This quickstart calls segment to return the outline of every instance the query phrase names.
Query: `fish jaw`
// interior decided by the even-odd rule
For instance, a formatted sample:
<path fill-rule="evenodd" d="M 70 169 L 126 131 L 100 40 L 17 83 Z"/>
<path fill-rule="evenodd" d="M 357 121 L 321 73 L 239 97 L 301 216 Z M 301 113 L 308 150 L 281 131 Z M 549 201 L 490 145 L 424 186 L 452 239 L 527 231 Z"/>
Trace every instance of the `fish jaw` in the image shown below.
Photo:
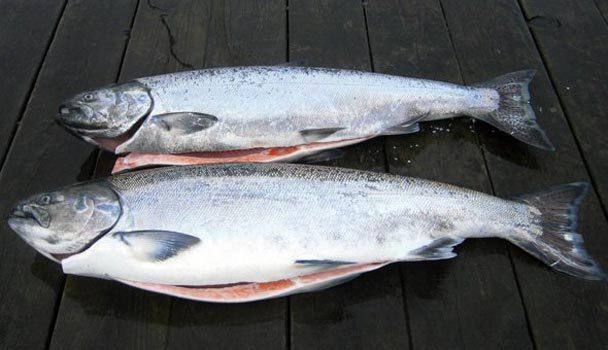
<path fill-rule="evenodd" d="M 253 162 L 257 163 L 280 162 L 287 162 L 296 161 L 307 156 L 324 150 L 347 146 L 367 140 L 374 136 L 359 138 L 340 141 L 320 143 L 322 142 L 288 147 L 270 148 L 259 148 L 255 149 L 217 152 L 204 152 L 177 154 L 161 154 L 131 153 L 125 156 L 117 158 L 112 170 L 112 174 L 123 172 L 134 169 L 147 166 L 168 165 L 184 165 L 207 164 Z"/>
<path fill-rule="evenodd" d="M 240 283 L 216 286 L 180 286 L 149 283 L 118 279 L 118 281 L 131 286 L 150 291 L 187 299 L 199 301 L 222 303 L 238 303 L 249 302 L 285 296 L 293 294 L 324 289 L 355 278 L 362 273 L 371 271 L 386 266 L 390 262 L 375 262 L 377 263 L 359 264 L 326 270 L 302 276 L 274 281 L 253 283 Z"/>

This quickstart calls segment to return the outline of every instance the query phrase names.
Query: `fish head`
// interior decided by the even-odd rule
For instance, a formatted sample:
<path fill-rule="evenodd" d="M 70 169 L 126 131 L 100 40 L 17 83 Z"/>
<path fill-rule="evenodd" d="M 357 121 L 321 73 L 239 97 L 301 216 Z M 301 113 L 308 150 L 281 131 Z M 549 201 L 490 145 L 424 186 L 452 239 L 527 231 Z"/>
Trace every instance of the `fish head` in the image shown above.
<path fill-rule="evenodd" d="M 38 251 L 54 261 L 58 261 L 67 256 L 78 253 L 87 247 L 99 237 L 109 231 L 116 223 L 121 215 L 122 211 L 118 195 L 104 182 L 93 182 L 70 186 L 57 191 L 41 193 L 25 199 L 17 203 L 10 212 L 8 219 L 8 225 L 29 244 Z"/>
<path fill-rule="evenodd" d="M 103 148 L 113 151 L 112 147 L 113 143 L 108 141 L 128 134 L 152 109 L 153 101 L 148 88 L 137 80 L 125 83 L 112 85 L 98 89 L 84 92 L 76 95 L 63 102 L 56 118 L 59 123 L 69 131 L 85 140 Z"/>

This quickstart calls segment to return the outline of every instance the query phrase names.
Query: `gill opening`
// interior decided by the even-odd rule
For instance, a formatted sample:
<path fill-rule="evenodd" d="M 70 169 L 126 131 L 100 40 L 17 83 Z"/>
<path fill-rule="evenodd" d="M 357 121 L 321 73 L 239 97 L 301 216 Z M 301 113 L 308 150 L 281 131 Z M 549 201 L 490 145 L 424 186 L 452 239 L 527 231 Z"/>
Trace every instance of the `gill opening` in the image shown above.
<path fill-rule="evenodd" d="M 82 253 L 88 249 L 107 234 L 113 230 L 122 217 L 123 213 L 123 202 L 121 197 L 119 194 L 108 181 L 102 179 L 101 184 L 105 183 L 110 190 L 114 193 L 117 199 L 119 206 L 120 211 L 119 212 L 116 219 L 112 225 L 106 229 L 101 231 L 85 245 L 84 244 L 83 248 L 73 253 L 57 254 L 49 253 L 53 259 L 60 263 L 63 260 L 72 256 Z"/>

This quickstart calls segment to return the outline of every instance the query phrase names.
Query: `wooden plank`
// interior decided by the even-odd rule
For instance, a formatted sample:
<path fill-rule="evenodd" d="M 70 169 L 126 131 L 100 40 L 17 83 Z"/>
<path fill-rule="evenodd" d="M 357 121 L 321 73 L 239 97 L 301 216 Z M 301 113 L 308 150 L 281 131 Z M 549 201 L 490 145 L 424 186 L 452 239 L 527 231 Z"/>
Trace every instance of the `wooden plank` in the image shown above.
<path fill-rule="evenodd" d="M 594 0 L 594 2 L 596 6 L 602 15 L 605 22 L 608 24 L 608 0 Z"/>
<path fill-rule="evenodd" d="M 403 264 L 404 284 L 413 348 L 443 349 L 448 348 L 491 348 L 496 347 L 520 349 L 533 348 L 505 241 L 485 239 L 467 242 L 457 249 L 459 255 L 454 260 Z M 367 13 L 371 50 L 376 71 L 386 73 L 461 83 L 458 64 L 452 48 L 439 1 L 399 0 L 369 1 Z M 492 189 L 487 174 L 482 153 L 470 118 L 460 118 L 438 122 L 422 123 L 421 133 L 387 138 L 386 151 L 390 172 L 440 181 L 491 193 Z"/>
<path fill-rule="evenodd" d="M 56 27 L 65 5 L 65 0 L 34 1 L 8 0 L 0 2 L 0 56 L 2 60 L 0 67 L 0 76 L 3 77 L 3 82 L 0 86 L 0 105 L 2 109 L 0 117 L 0 165 L 3 162 L 14 132 L 32 88 L 40 66 L 47 51 Z"/>
<path fill-rule="evenodd" d="M 196 17 L 196 22 L 202 24 L 200 43 L 204 45 L 200 51 L 202 60 L 194 61 L 196 66 L 212 67 L 237 65 L 274 64 L 285 61 L 286 44 L 285 5 L 283 0 L 258 0 L 234 1 L 207 1 Z M 251 303 L 234 305 L 224 304 L 214 304 L 175 299 L 172 306 L 167 344 L 169 349 L 199 348 L 222 349 L 247 348 L 256 349 L 281 349 L 287 347 L 286 328 L 286 300 L 284 298 Z M 193 43 L 176 41 L 176 52 L 188 53 Z M 176 18 L 173 23 L 176 33 L 186 31 L 178 26 L 180 22 Z"/>
<path fill-rule="evenodd" d="M 565 113 L 571 125 L 599 195 L 605 207 L 608 202 L 608 180 L 605 175 L 608 169 L 608 136 L 602 131 L 608 129 L 608 88 L 605 83 L 608 79 L 608 72 L 605 68 L 605 62 L 608 58 L 608 27 L 592 0 L 584 0 L 574 2 L 559 0 L 549 2 L 533 1 L 521 1 L 528 23 L 536 40 Z"/>
<path fill-rule="evenodd" d="M 589 179 L 569 128 L 530 34 L 520 9 L 514 1 L 488 1 L 484 2 L 444 0 L 443 4 L 449 28 L 465 81 L 474 82 L 490 78 L 499 74 L 524 68 L 537 68 L 538 72 L 531 85 L 532 102 L 538 117 L 558 151 L 553 153 L 534 149 L 493 130 L 485 125 L 480 125 L 480 137 L 483 143 L 488 166 L 495 191 L 501 196 L 540 190 L 554 184 Z M 606 348 L 608 332 L 608 309 L 600 306 L 608 304 L 608 286 L 604 283 L 586 282 L 554 272 L 517 248 L 511 248 L 512 255 L 535 345 L 540 349 L 571 348 Z M 608 266 L 608 248 L 607 223 L 595 194 L 592 190 L 583 206 L 579 229 L 585 238 L 587 250 L 604 266 Z"/>
<path fill-rule="evenodd" d="M 66 286 L 66 292 L 60 311 L 53 344 L 60 349 L 69 341 L 77 348 L 166 348 L 200 347 L 229 348 L 245 343 L 257 348 L 266 347 L 285 347 L 285 302 L 278 300 L 247 305 L 215 305 L 176 299 L 123 286 L 115 282 L 69 276 Z M 134 78 L 206 66 L 284 61 L 285 52 L 284 9 L 282 2 L 245 2 L 156 1 L 140 3 L 119 80 L 124 81 Z M 108 174 L 114 157 L 104 152 L 96 170 L 98 176 Z M 81 325 L 78 333 L 74 335 L 73 324 Z M 263 29 L 256 32 L 254 28 Z"/>
<path fill-rule="evenodd" d="M 129 27 L 134 2 L 122 2 L 72 1 L 67 6 L 41 70 L 19 128 L 0 174 L 0 211 L 6 214 L 11 204 L 26 195 L 86 179 L 91 174 L 95 151 L 57 126 L 53 119 L 60 102 L 68 95 L 115 78 L 126 38 L 123 31 Z M 3 225 L 0 237 L 0 283 L 3 287 L 0 291 L 0 311 L 3 316 L 0 320 L 0 347 L 33 349 L 46 347 L 47 339 L 55 317 L 55 309 L 63 283 L 63 276 L 58 265 L 38 255 L 7 227 Z"/>
<path fill-rule="evenodd" d="M 321 349 L 325 348 L 370 349 L 408 348 L 408 334 L 405 319 L 399 272 L 397 266 L 392 266 L 366 274 L 349 283 L 320 292 L 291 296 L 290 310 L 291 334 L 291 349 Z M 372 69 L 367 44 L 364 13 L 360 1 L 314 1 L 292 0 L 289 4 L 289 51 L 291 60 L 305 59 L 310 65 L 341 68 Z M 331 163 L 338 166 L 379 171 L 385 171 L 385 165 L 382 138 L 344 149 L 348 152 L 345 157 Z"/>

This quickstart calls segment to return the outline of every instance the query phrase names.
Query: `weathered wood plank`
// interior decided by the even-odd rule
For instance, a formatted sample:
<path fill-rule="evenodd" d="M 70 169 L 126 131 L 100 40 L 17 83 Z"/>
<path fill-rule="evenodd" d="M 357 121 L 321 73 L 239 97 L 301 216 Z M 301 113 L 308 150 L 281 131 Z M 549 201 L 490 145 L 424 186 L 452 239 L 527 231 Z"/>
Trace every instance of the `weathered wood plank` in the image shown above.
<path fill-rule="evenodd" d="M 540 122 L 545 128 L 557 151 L 552 153 L 534 149 L 516 141 L 484 125 L 480 125 L 480 137 L 483 143 L 491 178 L 497 195 L 507 195 L 540 190 L 551 185 L 573 181 L 586 180 L 588 176 L 575 143 L 520 9 L 514 1 L 488 1 L 484 2 L 443 0 L 448 25 L 465 81 L 472 82 L 483 80 L 507 72 L 525 68 L 537 68 L 538 72 L 531 86 L 532 102 Z M 608 304 L 608 285 L 600 283 L 590 283 L 556 273 L 516 248 L 511 248 L 512 254 L 535 345 L 540 349 L 569 348 L 605 348 L 608 334 L 608 309 L 604 306 Z M 587 250 L 604 266 L 608 266 L 608 248 L 607 223 L 595 194 L 592 190 L 583 206 L 579 229 L 585 238 Z"/>
<path fill-rule="evenodd" d="M 561 0 L 548 2 L 547 1 L 522 1 L 528 23 L 534 35 L 565 113 L 569 120 L 590 172 L 599 195 L 605 207 L 608 202 L 608 179 L 605 175 L 608 170 L 608 135 L 603 131 L 608 129 L 608 87 L 608 72 L 605 67 L 605 63 L 608 58 L 608 27 L 592 0 L 586 0 L 573 2 Z"/>
<path fill-rule="evenodd" d="M 287 347 L 286 313 L 287 303 L 286 298 L 237 305 L 201 303 L 178 299 L 174 300 L 171 311 L 170 326 L 167 343 L 169 349 L 199 348 L 222 349 L 248 348 L 255 349 L 281 349 Z M 197 66 L 211 67 L 236 65 L 275 64 L 285 61 L 286 39 L 285 2 L 281 0 L 232 1 L 206 1 L 204 11 L 198 13 L 198 21 L 201 25 L 202 61 L 195 61 Z M 177 54 L 189 52 L 191 46 L 185 41 L 176 41 L 175 49 Z M 175 32 L 180 31 L 177 20 L 174 23 Z"/>
<path fill-rule="evenodd" d="M 215 305 L 176 299 L 123 286 L 115 282 L 69 276 L 66 286 L 66 292 L 60 311 L 54 342 L 59 349 L 70 340 L 78 348 L 167 348 L 189 348 L 193 347 L 230 348 L 244 344 L 257 348 L 279 348 L 285 345 L 285 301 L 277 300 L 247 305 Z M 285 54 L 284 9 L 282 2 L 164 1 L 140 2 L 119 80 L 125 81 L 133 78 L 207 66 L 282 62 Z M 104 152 L 96 170 L 98 176 L 107 175 L 114 157 Z M 78 334 L 74 334 L 72 323 L 80 326 Z"/>
<path fill-rule="evenodd" d="M 602 15 L 605 22 L 608 24 L 608 0 L 594 0 L 594 2 L 598 9 Z"/>
<path fill-rule="evenodd" d="M 8 0 L 0 2 L 0 56 L 2 60 L 0 67 L 0 76 L 4 78 L 0 87 L 0 105 L 2 109 L 0 116 L 0 164 L 2 164 L 12 138 L 14 131 L 37 75 L 65 5 L 65 0 L 35 1 Z"/>
<path fill-rule="evenodd" d="M 133 5 L 132 1 L 101 2 L 95 1 L 71 1 L 67 6 L 39 75 L 19 128 L 0 174 L 0 211 L 6 213 L 13 202 L 29 194 L 54 188 L 88 178 L 92 169 L 94 150 L 58 127 L 53 119 L 61 99 L 80 90 L 115 79 L 126 38 L 124 30 L 129 28 Z M 0 291 L 0 326 L 0 348 L 44 348 L 55 317 L 55 308 L 64 279 L 58 265 L 36 254 L 34 250 L 22 241 L 4 224 L 0 236 L 0 283 L 3 287 Z"/>
<path fill-rule="evenodd" d="M 366 274 L 349 283 L 320 292 L 291 296 L 291 349 L 332 349 L 336 348 L 359 349 L 381 349 L 408 348 L 408 334 L 405 319 L 398 267 L 392 266 L 378 271 Z M 289 51 L 291 60 L 305 59 L 310 65 L 342 68 L 371 69 L 366 36 L 365 19 L 360 1 L 293 1 L 289 1 Z M 385 165 L 382 138 L 347 148 L 345 157 L 333 162 L 332 165 L 378 171 L 385 171 Z"/>
<path fill-rule="evenodd" d="M 448 348 L 490 348 L 495 347 L 520 349 L 531 348 L 532 344 L 507 248 L 504 241 L 490 239 L 467 242 L 457 249 L 459 254 L 454 260 L 448 261 L 403 264 L 404 284 L 413 348 L 443 349 Z M 458 64 L 453 51 L 439 1 L 399 0 L 373 0 L 368 3 L 367 14 L 372 56 L 377 71 L 386 73 L 461 83 Z M 387 158 L 390 172 L 440 181 L 491 193 L 492 189 L 488 179 L 482 152 L 479 146 L 474 126 L 468 117 L 444 121 L 423 123 L 421 132 L 416 134 L 388 137 L 386 146 Z"/>

